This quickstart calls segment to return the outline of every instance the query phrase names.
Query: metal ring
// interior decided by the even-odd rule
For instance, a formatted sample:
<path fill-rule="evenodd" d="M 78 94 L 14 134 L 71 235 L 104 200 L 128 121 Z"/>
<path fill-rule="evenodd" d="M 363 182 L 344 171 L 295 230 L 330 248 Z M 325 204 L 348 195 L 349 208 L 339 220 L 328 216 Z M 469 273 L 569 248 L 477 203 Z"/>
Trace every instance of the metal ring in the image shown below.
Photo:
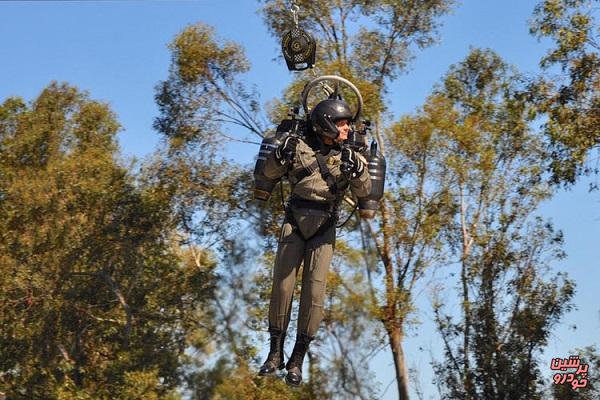
<path fill-rule="evenodd" d="M 353 91 L 356 96 L 358 100 L 357 109 L 352 121 L 352 122 L 357 121 L 359 117 L 363 107 L 363 101 L 362 96 L 359 91 L 353 83 L 346 79 L 335 75 L 325 75 L 312 79 L 304 88 L 302 94 L 302 103 L 305 115 L 308 115 L 308 107 L 307 105 L 308 95 L 315 85 L 323 81 L 327 80 L 331 80 L 343 83 L 349 87 Z"/>

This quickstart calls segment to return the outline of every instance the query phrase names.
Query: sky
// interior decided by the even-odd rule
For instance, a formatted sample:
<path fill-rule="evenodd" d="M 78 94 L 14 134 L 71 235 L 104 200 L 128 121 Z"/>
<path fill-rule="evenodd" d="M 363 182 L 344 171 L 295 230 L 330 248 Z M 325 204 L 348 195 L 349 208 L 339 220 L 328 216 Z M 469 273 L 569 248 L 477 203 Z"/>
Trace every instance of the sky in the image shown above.
<path fill-rule="evenodd" d="M 123 156 L 142 158 L 157 148 L 158 138 L 151 128 L 158 111 L 153 99 L 155 85 L 167 77 L 170 57 L 167 45 L 185 26 L 199 21 L 214 26 L 219 37 L 238 42 L 243 46 L 253 68 L 244 78 L 259 88 L 263 102 L 280 96 L 293 75 L 278 58 L 279 41 L 271 37 L 257 12 L 258 3 L 254 1 L 192 0 L 182 1 L 127 0 L 101 1 L 0 1 L 0 102 L 9 96 L 19 96 L 32 101 L 50 81 L 65 81 L 89 92 L 91 97 L 109 103 L 123 127 L 119 139 Z M 454 6 L 452 14 L 443 17 L 439 44 L 417 52 L 409 70 L 390 85 L 388 108 L 396 116 L 412 112 L 420 105 L 452 64 L 460 62 L 472 47 L 490 48 L 523 73 L 536 73 L 538 61 L 547 49 L 548 43 L 540 42 L 528 33 L 528 25 L 536 0 L 464 0 Z M 565 233 L 567 259 L 553 265 L 554 272 L 567 271 L 577 284 L 576 304 L 578 309 L 565 317 L 555 331 L 545 355 L 549 383 L 551 357 L 568 357 L 570 350 L 598 342 L 600 323 L 600 303 L 596 295 L 599 281 L 600 193 L 588 193 L 589 180 L 584 179 L 571 190 L 559 192 L 540 207 L 540 213 Z M 419 381 L 426 399 L 438 399 L 432 380 L 429 351 L 439 355 L 439 339 L 434 335 L 428 296 L 424 292 L 416 301 L 423 314 L 422 325 L 411 331 L 404 348 L 410 366 L 419 370 Z M 370 365 L 383 391 L 393 378 L 393 362 L 389 353 L 383 352 Z M 244 163 L 252 163 L 258 148 L 249 144 L 229 147 L 229 156 Z M 382 396 L 384 400 L 397 398 L 396 386 L 392 383 Z"/>

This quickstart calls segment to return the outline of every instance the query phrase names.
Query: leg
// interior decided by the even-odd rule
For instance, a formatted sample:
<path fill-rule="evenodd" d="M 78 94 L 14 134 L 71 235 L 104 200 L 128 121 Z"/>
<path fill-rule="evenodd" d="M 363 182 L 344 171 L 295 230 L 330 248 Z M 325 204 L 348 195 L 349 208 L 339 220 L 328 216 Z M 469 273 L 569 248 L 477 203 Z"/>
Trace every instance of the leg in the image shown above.
<path fill-rule="evenodd" d="M 298 232 L 293 231 L 291 224 L 284 222 L 280 237 L 273 272 L 273 281 L 269 311 L 269 327 L 277 329 L 286 333 L 290 318 L 293 292 L 295 286 L 297 273 L 304 254 L 305 242 Z"/>
<path fill-rule="evenodd" d="M 323 316 L 323 310 L 327 276 L 333 253 L 335 242 L 335 226 L 333 226 L 320 235 L 312 238 L 307 243 L 304 264 L 297 337 L 294 349 L 286 367 L 288 371 L 286 378 L 287 383 L 295 386 L 299 385 L 302 379 L 302 367 L 304 356 L 317 331 Z"/>
<path fill-rule="evenodd" d="M 298 335 L 304 334 L 310 337 L 314 337 L 322 320 L 328 271 L 332 260 L 335 243 L 335 226 L 333 226 L 321 235 L 311 238 L 306 245 L 302 283 L 298 329 Z"/>
<path fill-rule="evenodd" d="M 290 318 L 293 293 L 298 269 L 304 253 L 304 240 L 292 228 L 289 223 L 283 223 L 273 273 L 273 281 L 269 314 L 270 351 L 267 359 L 259 371 L 259 375 L 271 375 L 278 369 L 284 369 L 284 354 L 283 350 L 286 333 Z"/>

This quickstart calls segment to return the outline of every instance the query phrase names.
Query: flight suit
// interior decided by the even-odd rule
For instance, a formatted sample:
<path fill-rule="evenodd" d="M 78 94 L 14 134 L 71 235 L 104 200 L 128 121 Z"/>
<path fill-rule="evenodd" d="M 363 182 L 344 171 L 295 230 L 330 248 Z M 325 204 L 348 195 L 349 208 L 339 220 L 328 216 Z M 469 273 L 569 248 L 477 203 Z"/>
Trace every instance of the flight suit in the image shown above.
<path fill-rule="evenodd" d="M 348 187 L 358 197 L 367 196 L 372 188 L 366 161 L 362 155 L 358 154 L 365 167 L 362 174 L 352 179 L 346 179 L 340 171 L 341 153 L 339 145 L 327 146 L 314 136 L 308 139 L 299 139 L 293 161 L 282 165 L 275 157 L 273 152 L 267 158 L 264 175 L 271 179 L 279 178 L 287 173 L 292 189 L 284 222 L 281 229 L 273 272 L 273 281 L 269 312 L 269 327 L 286 333 L 290 318 L 293 292 L 299 267 L 304 262 L 298 324 L 298 334 L 314 337 L 322 320 L 327 276 L 335 245 L 337 214 L 337 204 Z M 322 154 L 330 174 L 336 179 L 337 194 L 324 178 L 316 156 L 317 152 Z"/>

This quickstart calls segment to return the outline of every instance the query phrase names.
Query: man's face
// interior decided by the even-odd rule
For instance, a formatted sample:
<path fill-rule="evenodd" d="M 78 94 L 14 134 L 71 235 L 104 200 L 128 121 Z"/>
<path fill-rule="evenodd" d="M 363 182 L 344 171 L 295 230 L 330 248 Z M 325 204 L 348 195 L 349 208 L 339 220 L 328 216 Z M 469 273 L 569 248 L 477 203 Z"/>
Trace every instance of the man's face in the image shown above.
<path fill-rule="evenodd" d="M 348 135 L 350 128 L 349 122 L 346 118 L 341 120 L 335 122 L 335 123 L 339 133 L 338 137 L 334 140 L 338 143 L 340 143 L 348 139 Z"/>

